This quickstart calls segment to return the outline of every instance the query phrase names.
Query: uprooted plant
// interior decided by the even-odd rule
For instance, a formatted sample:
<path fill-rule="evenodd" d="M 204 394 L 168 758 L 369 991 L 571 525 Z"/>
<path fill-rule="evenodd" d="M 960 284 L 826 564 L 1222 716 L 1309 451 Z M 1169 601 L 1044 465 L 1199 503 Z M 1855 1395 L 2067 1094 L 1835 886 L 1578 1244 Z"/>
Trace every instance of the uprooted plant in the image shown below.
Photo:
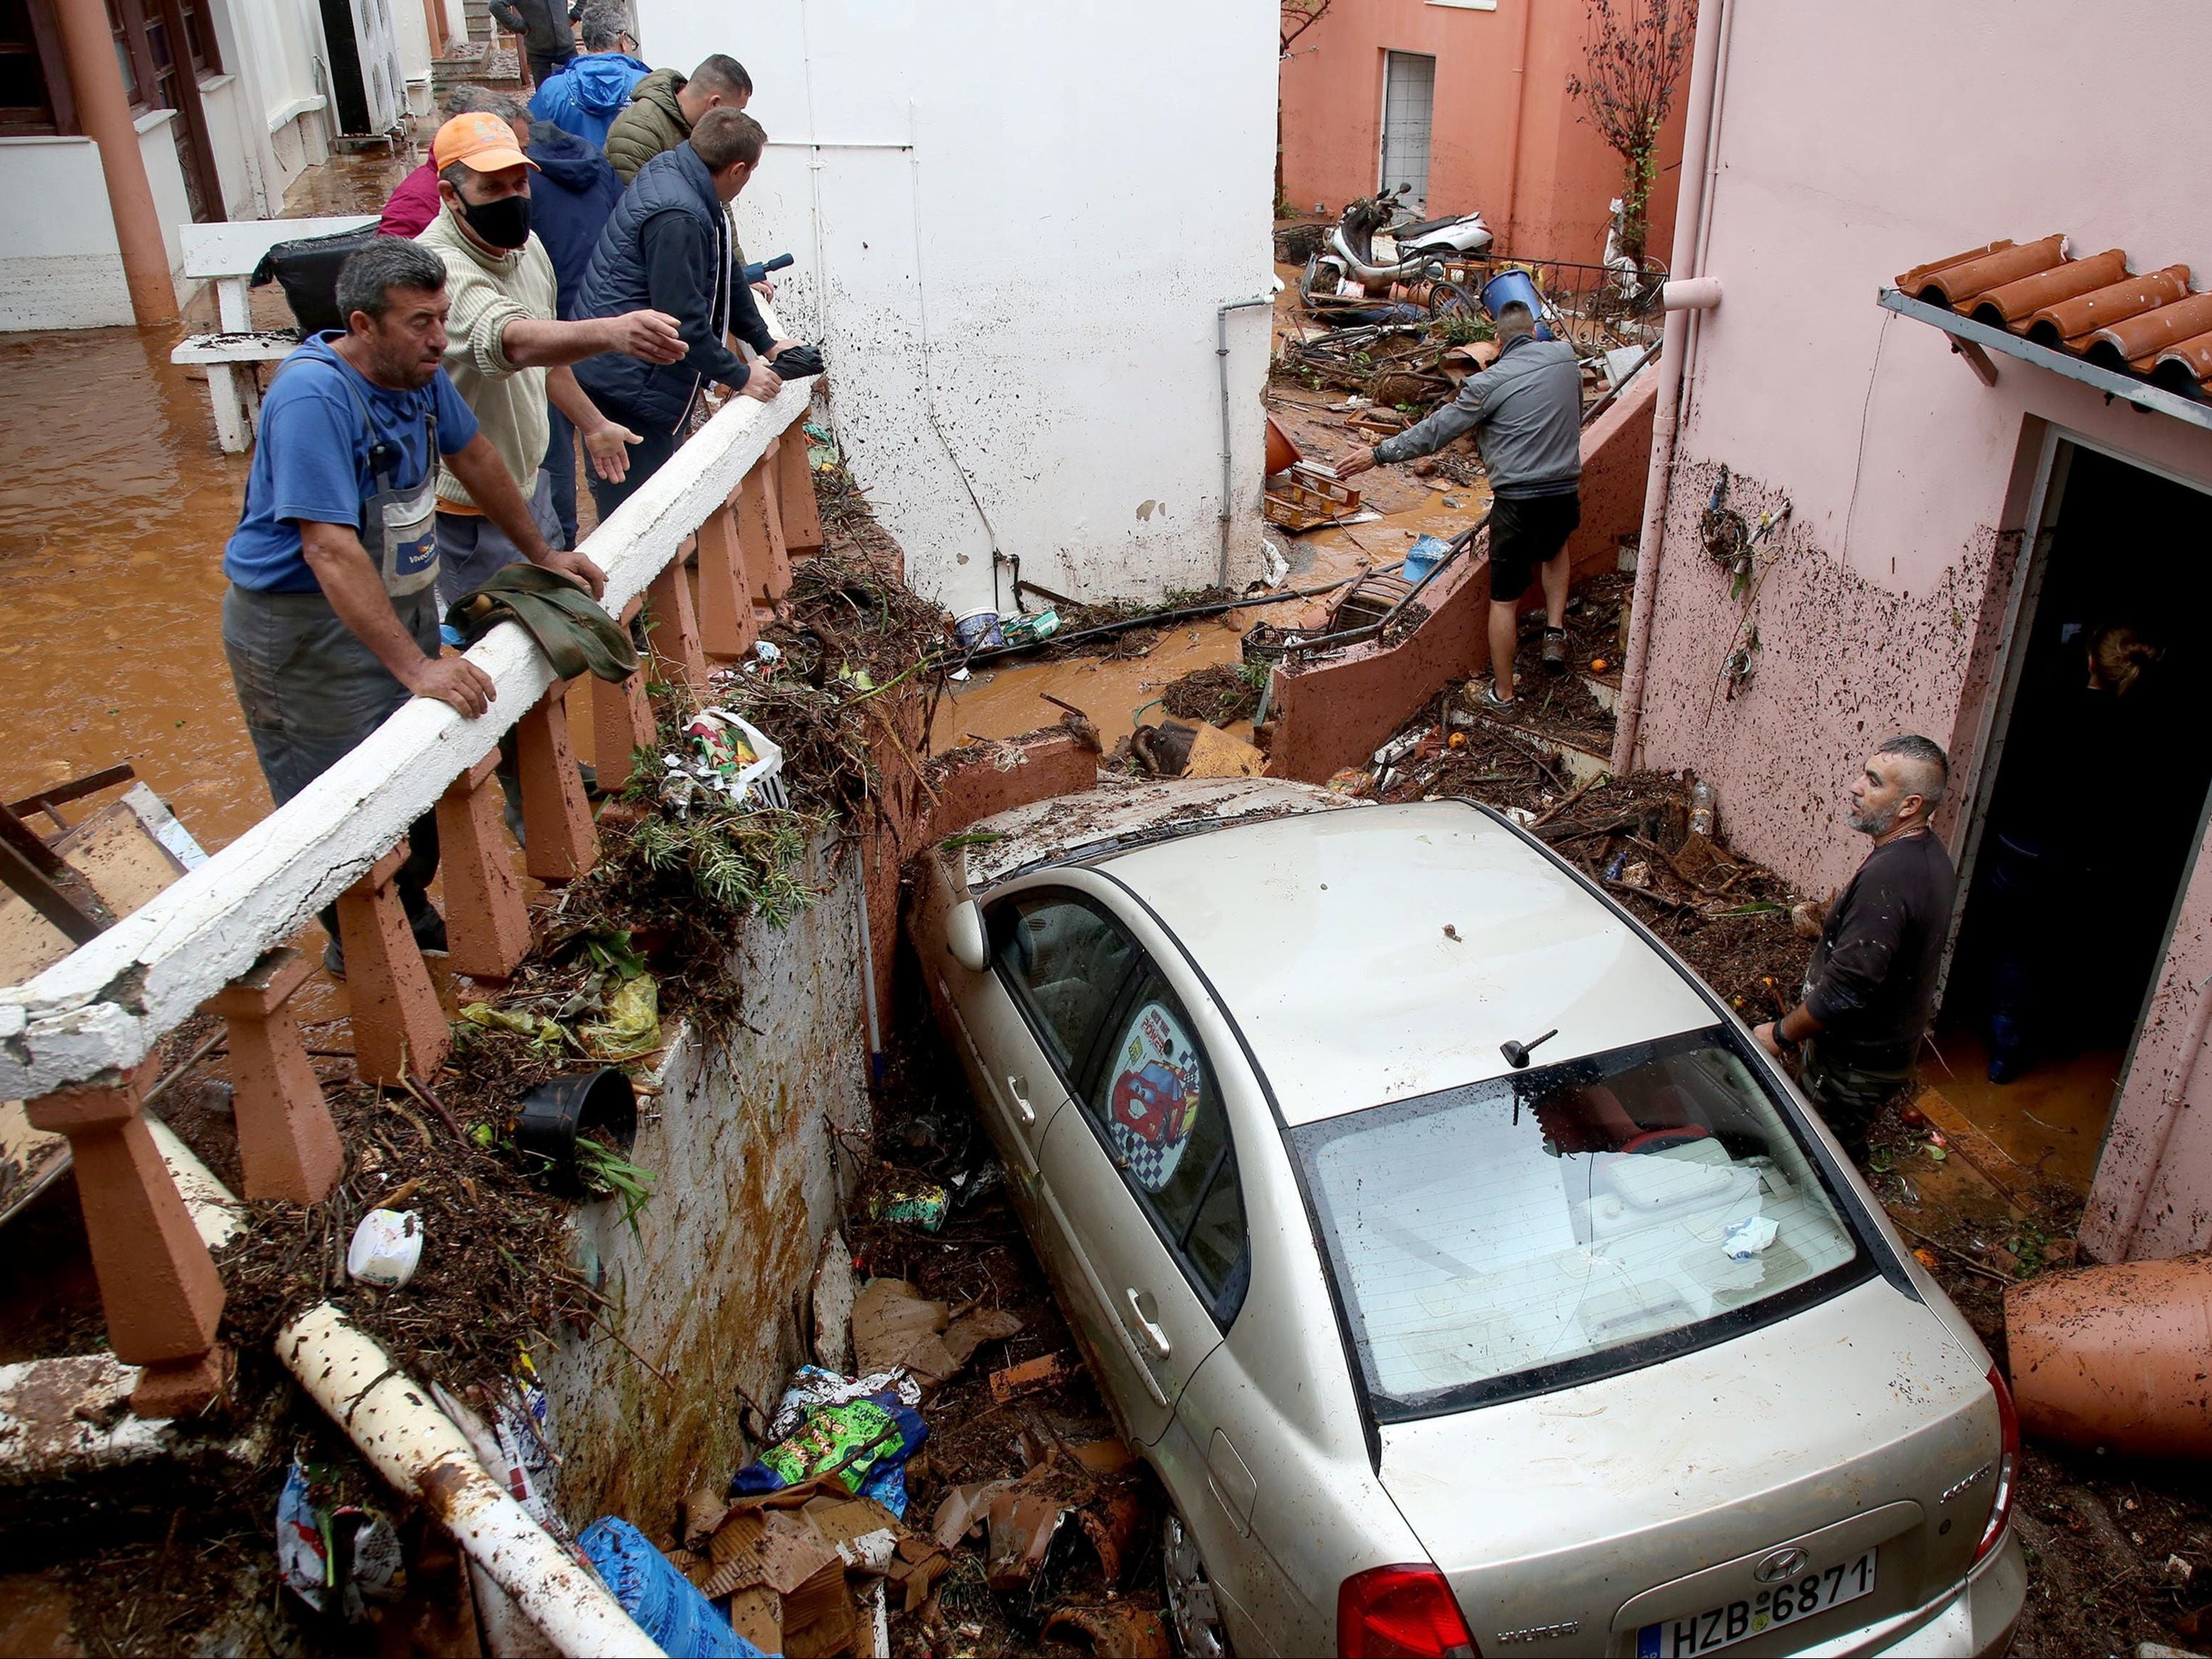
<path fill-rule="evenodd" d="M 1650 198 L 1657 177 L 1659 137 L 1690 58 L 1698 0 L 1587 0 L 1589 25 L 1584 73 L 1569 77 L 1566 90 L 1585 105 L 1584 117 L 1622 160 L 1624 169 L 1620 252 L 1640 264 L 1648 243 Z"/>

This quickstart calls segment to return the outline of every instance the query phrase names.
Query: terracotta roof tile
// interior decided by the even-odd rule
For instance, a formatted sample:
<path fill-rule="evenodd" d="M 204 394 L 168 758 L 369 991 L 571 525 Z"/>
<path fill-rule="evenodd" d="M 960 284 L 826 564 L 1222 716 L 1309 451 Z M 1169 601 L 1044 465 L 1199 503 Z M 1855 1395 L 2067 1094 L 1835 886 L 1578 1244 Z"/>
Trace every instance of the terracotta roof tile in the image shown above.
<path fill-rule="evenodd" d="M 2045 346 L 2085 357 L 2100 367 L 2145 377 L 2167 389 L 2212 399 L 2212 293 L 2191 293 L 2185 264 L 2130 276 L 2124 251 L 2114 248 L 2084 258 L 2069 258 L 2062 235 L 2023 244 L 2003 239 L 1916 267 L 1896 278 L 1896 289 L 1913 298 L 1964 313 Z"/>

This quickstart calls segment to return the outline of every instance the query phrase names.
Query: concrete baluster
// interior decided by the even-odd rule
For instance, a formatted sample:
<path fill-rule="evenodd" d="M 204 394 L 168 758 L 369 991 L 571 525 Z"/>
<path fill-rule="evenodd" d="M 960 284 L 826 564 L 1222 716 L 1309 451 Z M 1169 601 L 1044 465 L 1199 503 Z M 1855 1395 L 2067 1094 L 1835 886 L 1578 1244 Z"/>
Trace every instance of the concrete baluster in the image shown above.
<path fill-rule="evenodd" d="M 777 503 L 787 553 L 793 559 L 819 552 L 824 542 L 809 456 L 809 444 L 802 427 L 787 429 L 778 440 L 775 475 Z"/>
<path fill-rule="evenodd" d="M 25 1105 L 32 1126 L 69 1137 L 84 1223 L 112 1348 L 118 1359 L 146 1368 L 131 1403 L 142 1419 L 194 1414 L 219 1400 L 228 1388 L 232 1357 L 215 1342 L 226 1293 L 212 1259 L 142 1116 L 142 1100 L 160 1062 L 151 1056 L 125 1074 L 31 1099 Z"/>
<path fill-rule="evenodd" d="M 632 757 L 636 749 L 653 750 L 656 742 L 656 726 L 646 690 L 647 665 L 641 662 L 639 670 L 617 683 L 594 678 L 591 686 L 597 775 L 600 788 L 611 792 L 625 787 L 633 777 Z M 626 626 L 641 606 L 635 599 L 623 615 Z"/>
<path fill-rule="evenodd" d="M 678 555 L 653 580 L 647 594 L 651 621 L 647 636 L 652 654 L 666 670 L 660 677 L 667 684 L 686 685 L 694 693 L 703 696 L 708 689 L 708 671 L 690 591 L 684 573 L 686 553 L 680 549 Z"/>
<path fill-rule="evenodd" d="M 773 447 L 745 476 L 738 489 L 736 513 L 746 576 L 746 593 L 757 604 L 772 605 L 789 589 L 793 576 L 779 509 L 776 486 L 777 451 Z"/>
<path fill-rule="evenodd" d="M 749 586 L 732 508 L 726 505 L 712 512 L 700 527 L 697 537 L 700 624 L 703 647 L 711 657 L 740 658 L 750 650 L 757 635 L 757 623 L 748 596 Z"/>
<path fill-rule="evenodd" d="M 367 1084 L 398 1086 L 407 1071 L 426 1079 L 441 1066 L 450 1048 L 450 1031 L 422 953 L 415 942 L 393 880 L 404 855 L 397 848 L 380 860 L 369 873 L 336 901 L 345 959 L 349 1009 L 354 1034 L 356 1076 Z"/>
<path fill-rule="evenodd" d="M 526 838 L 526 861 L 530 875 L 555 884 L 580 877 L 595 866 L 599 854 L 596 831 L 567 727 L 564 684 L 555 684 L 517 724 L 520 781 Z"/>
<path fill-rule="evenodd" d="M 343 1170 L 343 1146 L 298 1025 L 283 1005 L 314 970 L 314 963 L 295 948 L 278 947 L 264 953 L 252 969 L 203 1005 L 204 1010 L 225 1020 L 234 1088 L 234 1105 L 245 1196 L 310 1206 L 330 1194 Z"/>
<path fill-rule="evenodd" d="M 495 750 L 450 785 L 437 806 L 451 969 L 480 978 L 507 979 L 528 953 L 532 930 L 520 885 L 510 863 L 501 820 L 502 796 L 494 780 L 501 757 Z"/>

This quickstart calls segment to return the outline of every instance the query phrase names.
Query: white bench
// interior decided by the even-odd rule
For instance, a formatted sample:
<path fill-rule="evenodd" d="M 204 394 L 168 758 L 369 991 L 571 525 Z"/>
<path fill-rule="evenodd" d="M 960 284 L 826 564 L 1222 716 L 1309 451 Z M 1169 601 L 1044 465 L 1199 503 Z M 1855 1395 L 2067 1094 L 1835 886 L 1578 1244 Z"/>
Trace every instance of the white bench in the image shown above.
<path fill-rule="evenodd" d="M 221 447 L 225 453 L 243 453 L 251 447 L 258 411 L 258 385 L 251 366 L 281 360 L 299 344 L 298 333 L 292 330 L 257 331 L 252 328 L 248 295 L 250 276 L 270 248 L 279 243 L 362 229 L 378 222 L 374 214 L 228 222 L 180 226 L 185 276 L 211 283 L 216 293 L 220 332 L 190 336 L 172 351 L 173 364 L 204 366 Z"/>

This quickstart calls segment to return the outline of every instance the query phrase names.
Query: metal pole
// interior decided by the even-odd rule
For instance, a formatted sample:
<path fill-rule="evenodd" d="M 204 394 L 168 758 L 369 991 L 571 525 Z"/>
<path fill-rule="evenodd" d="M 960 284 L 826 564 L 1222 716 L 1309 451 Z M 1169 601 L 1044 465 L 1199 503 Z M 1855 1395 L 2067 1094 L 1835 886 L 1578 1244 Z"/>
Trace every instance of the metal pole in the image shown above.
<path fill-rule="evenodd" d="M 1222 489 L 1219 514 L 1220 541 L 1217 585 L 1224 588 L 1229 585 L 1231 526 L 1232 519 L 1232 466 L 1226 316 L 1232 310 L 1273 305 L 1273 295 L 1265 295 L 1223 303 L 1217 310 L 1217 356 L 1220 397 Z"/>
<path fill-rule="evenodd" d="M 80 121 L 98 148 L 135 319 L 142 327 L 175 323 L 179 315 L 167 247 L 124 84 L 105 0 L 58 0 L 54 10 Z"/>

